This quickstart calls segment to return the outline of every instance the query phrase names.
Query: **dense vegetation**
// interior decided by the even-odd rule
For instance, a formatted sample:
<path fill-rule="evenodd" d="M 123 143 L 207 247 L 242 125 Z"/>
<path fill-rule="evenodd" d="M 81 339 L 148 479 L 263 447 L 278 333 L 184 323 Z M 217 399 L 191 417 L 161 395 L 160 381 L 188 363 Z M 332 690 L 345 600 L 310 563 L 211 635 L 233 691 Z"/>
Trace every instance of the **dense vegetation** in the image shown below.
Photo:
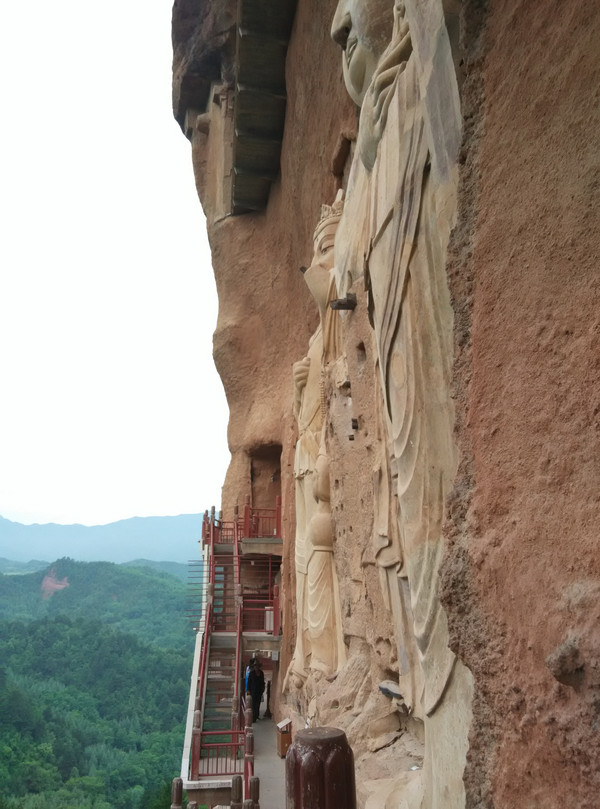
<path fill-rule="evenodd" d="M 0 577 L 0 791 L 0 809 L 168 809 L 170 801 L 169 783 L 179 770 L 191 666 L 193 633 L 185 626 L 185 585 L 171 576 L 149 570 L 119 567 L 108 563 L 78 563 L 63 559 L 51 566 L 58 580 L 67 577 L 70 585 L 42 601 L 40 589 L 44 573 Z"/>
<path fill-rule="evenodd" d="M 16 619 L 29 620 L 46 616 L 68 615 L 100 620 L 116 629 L 134 634 L 141 639 L 164 648 L 179 648 L 192 642 L 192 634 L 184 616 L 185 610 L 186 587 L 183 582 L 166 573 L 146 567 L 126 566 L 105 562 L 85 563 L 62 558 L 43 570 L 26 575 L 0 575 L 0 619 Z M 68 579 L 68 586 L 44 600 L 41 594 L 42 581 L 51 570 L 58 581 Z"/>

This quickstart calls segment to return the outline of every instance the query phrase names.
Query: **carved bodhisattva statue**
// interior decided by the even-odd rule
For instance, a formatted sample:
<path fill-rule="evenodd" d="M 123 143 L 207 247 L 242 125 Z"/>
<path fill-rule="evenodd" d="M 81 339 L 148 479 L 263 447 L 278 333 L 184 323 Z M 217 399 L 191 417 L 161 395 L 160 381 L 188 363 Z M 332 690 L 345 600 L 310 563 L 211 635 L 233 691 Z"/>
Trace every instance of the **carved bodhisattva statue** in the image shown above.
<path fill-rule="evenodd" d="M 450 392 L 453 318 L 445 272 L 446 251 L 455 209 L 456 177 L 455 160 L 444 134 L 444 119 L 430 117 L 430 88 L 439 93 L 431 107 L 440 113 L 439 92 L 455 74 L 444 24 L 442 0 L 400 3 L 389 0 L 340 0 L 332 26 L 332 39 L 342 47 L 344 79 L 349 93 L 361 108 L 357 149 L 350 174 L 345 208 L 336 239 L 336 268 L 340 295 L 364 272 L 369 292 L 370 317 L 375 332 L 392 484 L 397 494 L 397 512 L 400 547 L 397 559 L 390 557 L 390 563 L 401 565 L 409 587 L 412 624 L 421 672 L 412 681 L 422 683 L 418 704 L 425 723 L 424 809 L 462 809 L 465 800 L 462 778 L 466 757 L 472 686 L 471 674 L 450 651 L 447 619 L 439 598 L 439 571 L 444 549 L 442 526 L 445 502 L 456 473 L 457 459 L 453 439 L 453 410 Z M 440 59 L 424 64 L 415 51 L 411 26 L 421 35 L 430 25 L 433 44 L 429 51 Z M 451 111 L 459 96 L 457 91 L 444 100 Z"/>
<path fill-rule="evenodd" d="M 295 457 L 296 503 L 296 529 L 295 552 L 297 616 L 297 636 L 295 649 L 286 680 L 291 677 L 299 687 L 312 670 L 330 674 L 346 661 L 342 635 L 338 585 L 333 562 L 333 540 L 329 493 L 329 474 L 323 427 L 325 403 L 323 397 L 324 374 L 329 363 L 340 355 L 339 314 L 329 308 L 329 303 L 336 295 L 333 274 L 334 240 L 343 205 L 342 199 L 337 199 L 333 206 L 323 206 L 321 218 L 314 235 L 314 253 L 311 265 L 304 273 L 305 280 L 319 308 L 320 324 L 311 339 L 307 356 L 294 365 L 294 410 L 298 425 L 298 438 Z"/>

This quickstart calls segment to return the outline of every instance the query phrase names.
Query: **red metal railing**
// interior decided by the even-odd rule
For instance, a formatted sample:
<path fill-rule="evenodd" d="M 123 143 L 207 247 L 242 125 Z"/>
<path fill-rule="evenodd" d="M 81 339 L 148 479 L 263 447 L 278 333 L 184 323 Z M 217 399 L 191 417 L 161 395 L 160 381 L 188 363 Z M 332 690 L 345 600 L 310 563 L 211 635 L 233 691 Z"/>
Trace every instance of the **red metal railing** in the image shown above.
<path fill-rule="evenodd" d="M 243 623 L 243 603 L 240 597 L 241 588 L 240 573 L 241 570 L 240 565 L 238 541 L 238 532 L 237 519 L 233 523 L 233 539 L 234 575 L 237 610 L 236 647 L 234 677 L 234 695 L 233 702 L 234 706 L 239 705 L 240 691 L 240 681 L 242 660 L 241 658 Z M 232 723 L 235 727 L 236 717 L 232 715 Z M 244 725 L 237 725 L 241 728 Z"/>
<path fill-rule="evenodd" d="M 275 508 L 251 508 L 249 495 L 246 497 L 243 514 L 240 520 L 240 530 L 242 539 L 251 538 L 281 538 L 281 497 L 277 495 Z"/>
<path fill-rule="evenodd" d="M 215 776 L 237 774 L 245 774 L 245 756 L 246 748 L 245 731 L 201 731 L 201 752 L 199 762 L 199 774 L 203 776 Z"/>
<path fill-rule="evenodd" d="M 238 541 L 243 538 L 281 538 L 281 500 L 278 496 L 274 509 L 251 509 L 248 497 L 241 517 L 236 506 L 235 519 L 227 522 L 216 516 L 214 507 L 203 515 L 202 538 L 206 552 L 207 585 L 204 612 L 204 635 L 198 671 L 198 693 L 193 723 L 190 774 L 192 781 L 207 776 L 243 774 L 246 798 L 249 794 L 250 780 L 254 774 L 254 742 L 251 713 L 245 703 L 245 696 L 241 687 L 242 667 L 242 635 L 244 631 L 265 631 L 279 634 L 279 588 L 274 584 L 279 570 L 280 561 L 270 557 L 240 558 Z M 217 631 L 236 632 L 235 661 L 233 672 L 231 730 L 203 730 L 207 682 L 211 663 L 209 657 L 211 632 Z M 231 545 L 231 552 L 219 546 Z"/>
<path fill-rule="evenodd" d="M 210 634 L 210 629 L 212 618 L 212 605 L 209 598 L 205 616 L 205 626 L 198 675 L 198 693 L 193 723 L 190 774 L 191 780 L 197 780 L 199 776 L 199 762 L 201 754 L 201 718 L 204 708 L 203 704 L 204 698 Z"/>
<path fill-rule="evenodd" d="M 215 508 L 212 507 L 210 513 L 206 510 L 203 516 L 202 531 L 202 540 L 204 544 L 213 547 L 217 544 L 231 544 L 234 540 L 234 521 L 223 521 L 220 512 L 218 518 L 215 514 Z"/>
<path fill-rule="evenodd" d="M 198 686 L 200 699 L 202 698 L 205 684 L 210 636 L 210 629 L 212 621 L 212 605 L 209 600 L 207 606 L 205 620 L 205 624 L 202 649 L 198 677 Z"/>
<path fill-rule="evenodd" d="M 243 601 L 244 606 L 243 615 L 243 631 L 266 632 L 273 633 L 273 600 L 249 598 L 245 597 Z"/>

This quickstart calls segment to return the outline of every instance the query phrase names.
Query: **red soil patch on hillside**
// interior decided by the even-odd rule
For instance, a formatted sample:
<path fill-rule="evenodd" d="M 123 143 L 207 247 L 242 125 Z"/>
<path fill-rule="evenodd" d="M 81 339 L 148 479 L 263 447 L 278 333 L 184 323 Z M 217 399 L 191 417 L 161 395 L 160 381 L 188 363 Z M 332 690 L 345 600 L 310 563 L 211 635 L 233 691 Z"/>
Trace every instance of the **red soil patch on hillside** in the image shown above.
<path fill-rule="evenodd" d="M 56 576 L 54 569 L 52 569 L 44 578 L 41 585 L 42 598 L 45 600 L 49 598 L 57 591 L 62 590 L 69 586 L 68 577 L 64 577 L 63 579 L 59 580 Z"/>

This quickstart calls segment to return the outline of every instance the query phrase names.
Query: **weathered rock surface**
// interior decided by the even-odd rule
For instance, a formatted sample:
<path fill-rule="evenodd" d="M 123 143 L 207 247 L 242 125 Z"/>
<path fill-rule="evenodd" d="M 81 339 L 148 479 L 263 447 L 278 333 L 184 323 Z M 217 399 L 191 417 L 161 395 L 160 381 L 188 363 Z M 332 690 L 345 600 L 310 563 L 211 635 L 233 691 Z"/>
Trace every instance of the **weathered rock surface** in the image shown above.
<path fill-rule="evenodd" d="M 600 577 L 597 536 L 600 513 L 599 328 L 598 324 L 600 236 L 597 225 L 600 128 L 598 37 L 600 33 L 600 9 L 596 3 L 507 1 L 465 5 L 467 78 L 463 90 L 465 134 L 459 219 L 450 273 L 456 319 L 455 391 L 458 405 L 457 436 L 463 459 L 450 506 L 449 534 L 453 543 L 445 567 L 444 583 L 455 648 L 475 674 L 475 698 L 467 781 L 468 805 L 480 807 L 597 807 L 599 784 L 598 685 L 599 615 L 596 594 Z"/>

